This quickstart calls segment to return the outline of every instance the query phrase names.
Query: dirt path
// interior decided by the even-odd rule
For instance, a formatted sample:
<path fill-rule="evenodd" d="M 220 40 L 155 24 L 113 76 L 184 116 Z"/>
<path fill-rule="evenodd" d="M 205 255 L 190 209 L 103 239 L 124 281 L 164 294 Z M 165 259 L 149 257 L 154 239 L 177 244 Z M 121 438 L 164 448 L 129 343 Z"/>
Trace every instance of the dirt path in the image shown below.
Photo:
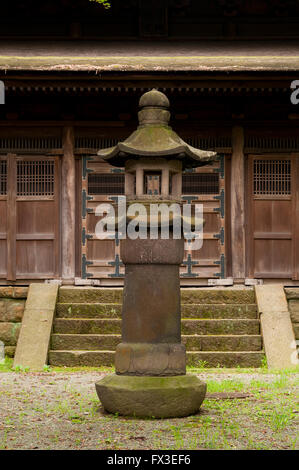
<path fill-rule="evenodd" d="M 108 414 L 101 407 L 96 394 L 94 384 L 103 374 L 85 371 L 68 373 L 61 372 L 27 373 L 4 372 L 0 374 L 0 449 L 195 449 L 298 449 L 299 423 L 298 374 L 218 373 L 204 372 L 198 376 L 208 383 L 208 394 L 199 414 L 184 419 L 146 420 L 120 417 Z"/>

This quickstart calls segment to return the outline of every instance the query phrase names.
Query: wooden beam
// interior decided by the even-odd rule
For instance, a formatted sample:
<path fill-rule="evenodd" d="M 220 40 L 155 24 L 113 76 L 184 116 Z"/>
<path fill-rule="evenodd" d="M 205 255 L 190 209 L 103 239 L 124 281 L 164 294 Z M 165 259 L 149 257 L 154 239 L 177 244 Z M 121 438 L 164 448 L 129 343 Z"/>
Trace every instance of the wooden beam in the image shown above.
<path fill-rule="evenodd" d="M 292 198 L 293 202 L 293 255 L 293 271 L 292 280 L 299 280 L 299 153 L 291 154 L 292 164 L 292 183 L 293 188 L 292 192 L 293 194 Z"/>
<path fill-rule="evenodd" d="M 240 126 L 234 126 L 232 130 L 232 149 L 231 172 L 231 229 L 232 251 L 232 272 L 233 278 L 237 280 L 245 278 L 245 204 L 245 173 L 244 142 L 244 129 Z"/>
<path fill-rule="evenodd" d="M 16 281 L 16 218 L 17 217 L 16 210 L 16 182 L 17 178 L 16 161 L 16 155 L 12 154 L 7 154 L 7 173 L 8 177 L 7 186 L 8 191 L 7 192 L 7 281 Z"/>
<path fill-rule="evenodd" d="M 63 153 L 61 169 L 61 220 L 62 242 L 62 277 L 65 282 L 73 282 L 75 277 L 75 209 L 76 211 L 75 170 L 74 143 L 74 132 L 73 128 L 68 126 L 63 129 Z"/>

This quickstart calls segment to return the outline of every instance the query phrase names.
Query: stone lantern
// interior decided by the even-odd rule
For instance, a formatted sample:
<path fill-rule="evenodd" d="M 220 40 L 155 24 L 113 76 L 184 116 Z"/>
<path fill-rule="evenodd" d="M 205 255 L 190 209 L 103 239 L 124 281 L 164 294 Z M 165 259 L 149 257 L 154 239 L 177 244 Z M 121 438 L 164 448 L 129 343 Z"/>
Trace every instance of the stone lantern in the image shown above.
<path fill-rule="evenodd" d="M 116 374 L 107 376 L 95 385 L 100 400 L 107 411 L 124 415 L 161 418 L 186 416 L 198 411 L 206 394 L 206 385 L 195 376 L 186 374 L 186 354 L 185 347 L 181 342 L 180 285 L 179 270 L 184 254 L 184 237 L 174 238 L 172 227 L 173 219 L 169 220 L 169 239 L 161 238 L 162 217 L 156 220 L 158 227 L 158 237 L 152 240 L 149 229 L 147 239 L 135 239 L 125 238 L 120 241 L 120 254 L 125 267 L 125 276 L 122 313 L 122 342 L 117 346 L 115 360 Z M 125 193 L 128 207 L 135 202 L 144 204 L 146 208 L 146 223 L 150 219 L 149 205 L 165 203 L 169 205 L 175 202 L 181 203 L 182 185 L 182 171 L 187 168 L 205 165 L 214 160 L 216 153 L 192 148 L 178 136 L 168 125 L 170 116 L 168 98 L 162 93 L 154 89 L 140 97 L 139 126 L 126 140 L 111 148 L 100 150 L 97 154 L 112 165 L 125 168 Z M 125 222 L 129 223 L 131 219 L 128 215 Z"/>

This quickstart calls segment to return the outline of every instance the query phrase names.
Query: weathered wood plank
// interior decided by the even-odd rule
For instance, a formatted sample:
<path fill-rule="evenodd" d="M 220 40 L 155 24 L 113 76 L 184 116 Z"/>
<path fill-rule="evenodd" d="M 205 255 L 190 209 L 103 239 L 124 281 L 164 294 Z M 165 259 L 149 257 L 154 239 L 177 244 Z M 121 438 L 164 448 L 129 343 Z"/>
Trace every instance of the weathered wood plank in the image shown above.
<path fill-rule="evenodd" d="M 244 147 L 244 129 L 240 126 L 234 126 L 232 130 L 232 146 L 233 150 L 231 164 L 231 179 L 232 183 L 231 188 L 231 235 L 233 251 L 232 252 L 232 274 L 235 279 L 243 279 L 245 276 L 245 229 L 244 225 L 245 219 L 245 189 Z"/>
<path fill-rule="evenodd" d="M 62 160 L 61 171 L 61 179 L 62 183 L 61 192 L 61 199 L 62 215 L 61 219 L 62 241 L 62 278 L 66 281 L 73 281 L 75 277 L 75 212 L 76 208 L 75 173 L 74 142 L 74 131 L 72 127 L 65 127 L 63 131 L 63 148 L 64 152 Z"/>

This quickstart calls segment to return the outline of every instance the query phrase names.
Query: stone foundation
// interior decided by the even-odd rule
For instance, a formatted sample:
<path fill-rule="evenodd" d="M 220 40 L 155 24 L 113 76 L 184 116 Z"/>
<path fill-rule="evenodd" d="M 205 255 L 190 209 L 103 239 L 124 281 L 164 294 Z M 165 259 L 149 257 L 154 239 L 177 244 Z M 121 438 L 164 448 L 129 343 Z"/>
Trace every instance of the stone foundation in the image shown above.
<path fill-rule="evenodd" d="M 194 375 L 190 374 L 172 377 L 150 377 L 117 375 L 113 374 L 105 377 L 95 385 L 98 396 L 104 408 L 111 413 L 118 413 L 125 416 L 133 416 L 143 418 L 161 418 L 184 417 L 198 412 L 206 394 L 206 384 Z"/>
<path fill-rule="evenodd" d="M 28 287 L 17 287 L 5 286 L 0 288 L 0 341 L 3 341 L 5 346 L 5 354 L 10 357 L 14 357 L 17 342 L 20 330 L 28 291 Z"/>
<path fill-rule="evenodd" d="M 295 339 L 297 343 L 298 359 L 299 357 L 299 288 L 285 288 L 286 295 L 288 302 L 288 306 L 292 323 L 294 332 Z"/>

